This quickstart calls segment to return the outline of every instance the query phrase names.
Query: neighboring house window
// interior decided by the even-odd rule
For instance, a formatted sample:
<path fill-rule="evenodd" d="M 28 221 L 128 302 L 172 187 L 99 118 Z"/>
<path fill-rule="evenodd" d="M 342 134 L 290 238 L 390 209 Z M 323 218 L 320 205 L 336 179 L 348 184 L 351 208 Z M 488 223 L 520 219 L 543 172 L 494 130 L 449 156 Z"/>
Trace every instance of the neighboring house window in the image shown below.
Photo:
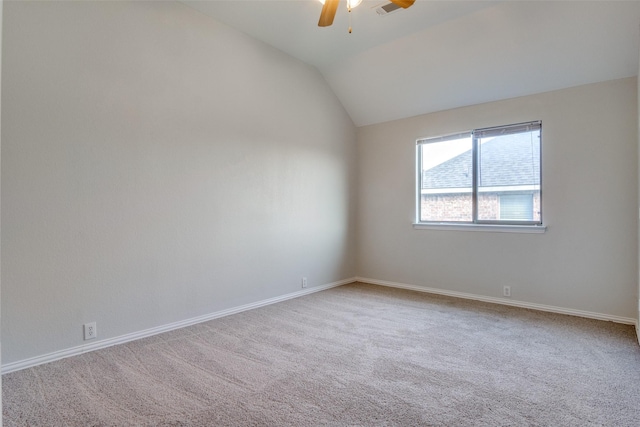
<path fill-rule="evenodd" d="M 448 222 L 459 223 L 541 225 L 541 122 L 537 121 L 475 130 L 441 137 L 421 139 L 417 141 L 418 171 L 418 198 L 417 215 L 419 223 Z"/>
<path fill-rule="evenodd" d="M 528 194 L 503 194 L 499 196 L 499 207 L 500 211 L 499 218 L 502 220 L 517 220 L 532 221 L 534 216 L 533 213 L 533 200 L 534 198 L 532 193 Z"/>

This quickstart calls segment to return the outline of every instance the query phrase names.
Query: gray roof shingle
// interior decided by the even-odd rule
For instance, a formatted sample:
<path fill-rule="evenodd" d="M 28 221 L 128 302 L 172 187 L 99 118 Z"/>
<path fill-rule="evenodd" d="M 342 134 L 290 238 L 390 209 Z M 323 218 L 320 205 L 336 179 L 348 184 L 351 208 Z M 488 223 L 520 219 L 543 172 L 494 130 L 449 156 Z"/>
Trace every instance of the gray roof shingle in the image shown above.
<path fill-rule="evenodd" d="M 513 186 L 520 185 L 540 185 L 540 145 L 538 136 L 534 135 L 532 140 L 529 132 L 496 137 L 480 146 L 479 187 Z M 422 182 L 422 189 L 436 189 L 472 187 L 472 154 L 470 150 L 428 170 L 423 171 Z"/>

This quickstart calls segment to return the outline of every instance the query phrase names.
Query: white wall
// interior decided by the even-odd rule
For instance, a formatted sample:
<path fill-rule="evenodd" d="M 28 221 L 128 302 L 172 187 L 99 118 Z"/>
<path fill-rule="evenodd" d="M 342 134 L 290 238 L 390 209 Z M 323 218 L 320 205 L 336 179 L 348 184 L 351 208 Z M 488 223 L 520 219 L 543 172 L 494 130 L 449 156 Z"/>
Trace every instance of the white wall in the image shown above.
<path fill-rule="evenodd" d="M 501 297 L 503 285 L 511 285 L 512 300 L 516 300 L 633 319 L 637 316 L 636 300 L 638 269 L 637 231 L 638 225 L 638 187 L 637 84 L 634 77 L 457 109 L 365 127 L 358 129 L 359 178 L 357 275 L 365 278 L 491 297 Z M 482 127 L 514 123 L 539 119 L 543 122 L 543 216 L 548 229 L 545 234 L 522 234 L 412 229 L 415 207 L 415 139 Z"/>
<path fill-rule="evenodd" d="M 2 108 L 2 361 L 6 364 L 83 344 L 81 324 L 96 320 L 99 339 L 115 337 L 300 290 L 300 278 L 307 275 L 310 287 L 354 277 L 355 128 L 320 74 L 312 68 L 176 2 L 10 2 L 5 5 Z"/>

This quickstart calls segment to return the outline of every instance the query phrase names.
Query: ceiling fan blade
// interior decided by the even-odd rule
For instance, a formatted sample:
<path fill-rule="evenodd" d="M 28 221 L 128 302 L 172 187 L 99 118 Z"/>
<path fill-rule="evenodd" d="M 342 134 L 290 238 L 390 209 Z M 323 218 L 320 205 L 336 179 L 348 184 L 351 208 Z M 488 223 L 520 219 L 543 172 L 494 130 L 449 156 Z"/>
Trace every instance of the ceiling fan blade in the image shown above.
<path fill-rule="evenodd" d="M 393 3 L 405 9 L 409 7 L 415 3 L 415 0 L 389 0 Z"/>
<path fill-rule="evenodd" d="M 325 0 L 320 17 L 318 24 L 319 27 L 324 27 L 332 25 L 337 9 L 340 0 Z"/>

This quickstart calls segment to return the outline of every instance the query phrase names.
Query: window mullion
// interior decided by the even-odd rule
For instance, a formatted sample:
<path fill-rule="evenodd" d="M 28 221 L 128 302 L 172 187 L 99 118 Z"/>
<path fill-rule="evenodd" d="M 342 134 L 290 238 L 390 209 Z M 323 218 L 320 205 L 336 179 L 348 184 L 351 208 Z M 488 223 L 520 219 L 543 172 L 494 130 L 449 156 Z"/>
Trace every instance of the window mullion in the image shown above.
<path fill-rule="evenodd" d="M 478 153 L 478 139 L 474 133 L 472 133 L 472 222 L 477 224 L 478 220 L 478 172 L 479 168 Z"/>
<path fill-rule="evenodd" d="M 420 222 L 424 220 L 422 218 L 421 207 L 421 201 L 422 195 L 421 193 L 423 177 L 422 156 L 422 145 L 418 143 L 417 148 L 417 170 L 416 183 L 417 195 L 416 214 L 416 218 L 418 218 Z"/>

